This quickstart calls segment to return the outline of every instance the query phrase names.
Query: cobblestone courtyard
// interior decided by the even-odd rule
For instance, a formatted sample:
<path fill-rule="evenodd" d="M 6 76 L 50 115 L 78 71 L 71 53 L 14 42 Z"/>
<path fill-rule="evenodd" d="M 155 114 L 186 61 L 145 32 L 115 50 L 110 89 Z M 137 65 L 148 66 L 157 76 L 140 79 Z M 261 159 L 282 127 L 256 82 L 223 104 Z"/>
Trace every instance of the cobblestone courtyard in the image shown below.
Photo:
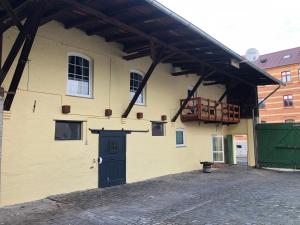
<path fill-rule="evenodd" d="M 0 224 L 23 225 L 46 224 L 73 225 L 118 224 L 164 224 L 231 224 L 291 224 L 295 225 L 300 224 L 300 172 L 281 172 L 251 169 L 244 167 L 232 167 L 216 171 L 211 174 L 203 174 L 198 171 L 167 176 L 138 183 L 105 189 L 80 192 L 52 197 L 41 201 L 9 207 L 0 208 Z"/>

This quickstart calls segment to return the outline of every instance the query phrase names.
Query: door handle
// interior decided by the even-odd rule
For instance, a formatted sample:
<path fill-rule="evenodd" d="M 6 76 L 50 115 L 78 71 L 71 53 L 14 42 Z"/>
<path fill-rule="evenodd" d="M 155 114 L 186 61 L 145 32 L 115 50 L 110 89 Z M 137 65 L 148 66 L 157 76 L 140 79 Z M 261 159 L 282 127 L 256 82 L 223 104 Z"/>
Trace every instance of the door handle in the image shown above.
<path fill-rule="evenodd" d="M 98 159 L 98 163 L 101 164 L 102 164 L 103 160 L 102 157 L 99 157 Z"/>

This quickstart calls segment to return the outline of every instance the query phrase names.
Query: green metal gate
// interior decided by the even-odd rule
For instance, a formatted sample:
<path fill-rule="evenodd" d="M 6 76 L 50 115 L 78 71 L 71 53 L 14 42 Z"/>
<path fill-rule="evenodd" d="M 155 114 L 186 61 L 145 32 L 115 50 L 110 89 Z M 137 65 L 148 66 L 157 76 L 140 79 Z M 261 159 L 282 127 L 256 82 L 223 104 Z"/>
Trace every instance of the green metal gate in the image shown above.
<path fill-rule="evenodd" d="M 259 166 L 266 167 L 287 168 L 300 169 L 300 123 L 280 123 L 278 124 L 259 124 L 256 126 L 257 136 L 258 160 Z"/>

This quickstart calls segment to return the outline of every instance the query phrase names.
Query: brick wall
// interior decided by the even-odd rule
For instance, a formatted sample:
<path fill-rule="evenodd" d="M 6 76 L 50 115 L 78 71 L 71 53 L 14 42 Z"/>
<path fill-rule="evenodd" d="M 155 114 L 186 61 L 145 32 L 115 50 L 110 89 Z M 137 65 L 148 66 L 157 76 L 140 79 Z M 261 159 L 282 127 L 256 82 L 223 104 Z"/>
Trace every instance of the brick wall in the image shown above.
<path fill-rule="evenodd" d="M 285 66 L 266 69 L 267 72 L 276 78 L 281 80 L 281 73 L 288 70 L 291 74 L 291 81 L 286 83 L 286 86 L 281 88 L 265 102 L 265 108 L 260 108 L 260 120 L 269 123 L 274 123 L 285 122 L 285 120 L 289 120 L 291 119 L 296 121 L 294 122 L 300 122 L 300 78 L 299 76 L 300 64 L 289 65 Z M 258 95 L 261 100 L 265 97 L 277 87 L 275 86 L 262 86 L 258 88 Z M 293 98 L 293 107 L 285 107 L 283 103 L 283 96 L 292 94 Z"/>

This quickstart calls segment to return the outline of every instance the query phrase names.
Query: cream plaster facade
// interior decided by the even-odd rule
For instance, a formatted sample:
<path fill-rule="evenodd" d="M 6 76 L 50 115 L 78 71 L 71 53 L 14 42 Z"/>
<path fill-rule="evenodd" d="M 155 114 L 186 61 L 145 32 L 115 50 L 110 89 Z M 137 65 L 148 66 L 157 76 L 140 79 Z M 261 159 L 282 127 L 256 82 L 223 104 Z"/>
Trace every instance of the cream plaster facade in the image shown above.
<path fill-rule="evenodd" d="M 171 76 L 171 64 L 159 64 L 149 81 L 146 88 L 146 106 L 135 106 L 127 119 L 121 119 L 122 114 L 128 105 L 130 96 L 129 89 L 129 72 L 133 69 L 146 72 L 151 62 L 149 57 L 131 61 L 122 60 L 121 46 L 109 43 L 98 37 L 89 37 L 77 29 L 66 30 L 58 22 L 52 22 L 40 28 L 32 50 L 10 112 L 4 112 L 3 121 L 3 135 L 1 165 L 1 178 L 0 201 L 1 205 L 8 205 L 40 199 L 51 195 L 89 189 L 98 188 L 98 135 L 92 134 L 88 129 L 117 129 L 150 130 L 150 133 L 133 133 L 127 136 L 127 166 L 126 170 L 128 183 L 169 174 L 200 169 L 199 161 L 212 160 L 212 134 L 248 134 L 248 144 L 250 165 L 254 165 L 253 148 L 253 133 L 251 120 L 242 120 L 240 124 L 231 126 L 197 123 L 199 122 L 181 123 L 180 118 L 174 123 L 169 122 L 179 106 L 179 100 L 186 97 L 188 87 L 194 84 L 198 78 L 194 75 L 175 77 Z M 66 95 L 67 76 L 67 56 L 71 51 L 83 54 L 93 59 L 93 89 L 92 98 L 86 98 L 74 97 Z M 55 120 L 76 120 L 83 121 L 83 138 L 79 141 L 54 141 Z M 203 97 L 217 100 L 224 92 L 225 86 L 201 86 L 197 94 Z M 151 120 L 160 121 L 161 115 L 167 115 L 166 135 L 161 137 L 151 137 Z M 4 47 L 3 58 L 5 59 L 12 44 L 17 34 L 17 30 L 11 29 L 4 34 Z M 175 137 L 176 128 L 184 128 L 185 133 L 186 147 L 176 148 Z M 15 67 L 15 63 L 2 87 L 7 90 Z M 61 113 L 61 105 L 71 105 L 71 113 L 67 115 Z M 112 109 L 113 113 L 112 117 L 108 118 L 103 115 L 106 108 Z M 141 120 L 136 120 L 136 112 L 143 112 L 145 117 Z"/>

